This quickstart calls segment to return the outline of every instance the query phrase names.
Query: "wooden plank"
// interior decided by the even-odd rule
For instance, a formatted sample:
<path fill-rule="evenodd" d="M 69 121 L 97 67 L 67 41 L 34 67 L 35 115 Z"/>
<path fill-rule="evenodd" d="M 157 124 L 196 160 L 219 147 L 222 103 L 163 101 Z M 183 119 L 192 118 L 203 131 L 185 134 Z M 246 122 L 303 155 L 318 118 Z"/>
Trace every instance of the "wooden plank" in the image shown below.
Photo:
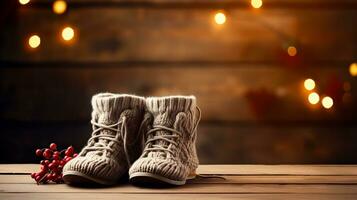
<path fill-rule="evenodd" d="M 114 186 L 109 188 L 97 188 L 94 190 L 91 188 L 83 188 L 73 187 L 63 184 L 57 184 L 39 185 L 35 184 L 0 184 L 0 191 L 8 193 L 22 193 L 26 192 L 37 193 L 50 193 L 55 192 L 66 193 L 70 192 L 71 193 L 110 193 L 133 194 L 183 194 L 249 194 L 267 194 L 265 193 L 274 194 L 357 194 L 357 185 L 318 185 L 310 184 L 312 185 L 290 184 L 217 184 L 187 184 L 181 187 L 167 188 L 166 189 L 134 187 L 128 184 Z"/>
<path fill-rule="evenodd" d="M 176 200 L 186 199 L 205 200 L 231 199 L 250 200 L 287 200 L 285 199 L 294 200 L 299 200 L 307 198 L 311 200 L 352 200 L 357 198 L 357 195 L 351 194 L 288 194 L 211 194 L 207 195 L 197 194 L 133 194 L 101 193 L 92 193 L 88 194 L 84 193 L 22 193 L 0 193 L 0 198 L 10 200 L 27 199 L 46 200 L 55 198 L 62 199 L 90 199 L 94 197 L 94 196 L 98 199 L 110 199 L 133 200 L 143 199 L 152 200 L 163 200 L 167 199 Z"/>
<path fill-rule="evenodd" d="M 198 177 L 192 180 L 188 180 L 187 184 L 215 184 L 213 183 L 222 184 L 278 184 L 357 184 L 357 175 L 294 175 L 218 175 L 207 175 L 204 177 Z M 28 174 L 24 175 L 6 175 L 0 174 L 0 184 L 14 184 L 12 183 L 21 184 L 33 184 L 34 180 Z"/>
<path fill-rule="evenodd" d="M 199 174 L 203 174 L 226 175 L 228 174 L 233 175 L 315 175 L 320 176 L 324 175 L 337 176 L 349 175 L 353 176 L 357 175 L 357 165 L 200 165 L 196 172 Z M 0 174 L 9 173 L 31 173 L 38 170 L 39 166 L 38 164 L 0 164 Z"/>
<path fill-rule="evenodd" d="M 293 71 L 279 66 L 273 67 L 263 64 L 255 67 L 244 65 L 233 67 L 216 65 L 203 69 L 197 65 L 177 66 L 169 68 L 157 67 L 148 68 L 142 65 L 117 68 L 103 68 L 96 66 L 89 68 L 69 68 L 65 67 L 57 68 L 38 67 L 32 68 L 14 68 L 8 67 L 0 70 L 0 92 L 2 99 L 0 106 L 1 112 L 0 117 L 5 120 L 9 119 L 23 121 L 79 121 L 88 120 L 91 111 L 90 104 L 91 95 L 103 91 L 109 91 L 119 93 L 132 93 L 145 96 L 159 96 L 179 94 L 188 95 L 193 94 L 197 96 L 199 105 L 203 112 L 202 121 L 244 121 L 255 120 L 278 121 L 339 120 L 343 122 L 356 120 L 357 108 L 352 104 L 344 104 L 340 101 L 335 103 L 336 110 L 327 112 L 319 106 L 311 106 L 307 100 L 308 93 L 303 90 L 303 81 L 308 77 L 312 77 L 317 81 L 319 93 L 325 94 L 329 84 L 341 84 L 336 95 L 343 95 L 343 81 L 349 81 L 353 88 L 356 84 L 344 68 L 331 67 L 315 69 L 307 69 L 303 71 Z M 57 108 L 55 113 L 53 108 Z"/>
<path fill-rule="evenodd" d="M 0 53 L 0 60 L 27 61 L 100 61 L 104 62 L 143 61 L 221 61 L 270 62 L 283 63 L 287 65 L 295 65 L 297 60 L 302 62 L 326 60 L 331 61 L 345 61 L 352 62 L 356 59 L 355 50 L 356 39 L 354 22 L 355 10 L 323 10 L 319 12 L 307 9 L 289 10 L 280 9 L 262 10 L 255 12 L 250 9 L 246 10 L 227 10 L 227 24 L 219 27 L 212 22 L 216 9 L 199 10 L 185 9 L 178 10 L 168 9 L 156 9 L 101 7 L 94 7 L 79 9 L 72 8 L 64 17 L 59 17 L 53 14 L 50 9 L 45 8 L 33 9 L 27 7 L 20 9 L 17 15 L 12 18 L 13 22 L 8 25 L 1 34 L 2 46 Z M 72 25 L 78 32 L 75 42 L 71 45 L 63 44 L 59 38 L 60 29 L 66 24 Z M 32 33 L 38 33 L 42 37 L 43 45 L 35 51 L 29 51 L 25 46 L 26 38 Z M 291 62 L 287 62 L 285 47 L 294 41 L 298 44 L 300 58 Z"/>

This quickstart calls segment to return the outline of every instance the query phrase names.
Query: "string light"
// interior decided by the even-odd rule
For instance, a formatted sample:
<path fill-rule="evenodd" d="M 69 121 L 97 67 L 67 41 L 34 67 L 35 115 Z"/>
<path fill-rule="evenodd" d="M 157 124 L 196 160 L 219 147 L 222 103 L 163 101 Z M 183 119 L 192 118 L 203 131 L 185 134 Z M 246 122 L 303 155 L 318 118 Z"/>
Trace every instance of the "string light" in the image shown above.
<path fill-rule="evenodd" d="M 296 56 L 297 52 L 297 50 L 295 46 L 289 46 L 287 50 L 288 55 L 292 57 L 295 56 Z"/>
<path fill-rule="evenodd" d="M 55 2 L 54 0 L 53 7 L 53 12 L 57 14 L 62 14 L 66 11 L 67 7 L 67 3 L 63 0 L 56 0 Z"/>
<path fill-rule="evenodd" d="M 327 96 L 322 99 L 322 104 L 324 108 L 329 109 L 333 106 L 333 99 L 331 97 Z"/>
<path fill-rule="evenodd" d="M 29 0 L 19 0 L 19 2 L 21 5 L 25 5 L 29 3 L 31 1 Z"/>
<path fill-rule="evenodd" d="M 216 13 L 214 18 L 216 23 L 216 24 L 221 25 L 225 23 L 226 21 L 226 16 L 223 12 L 220 12 Z"/>
<path fill-rule="evenodd" d="M 28 43 L 31 48 L 35 48 L 39 47 L 39 46 L 41 42 L 41 40 L 39 36 L 37 35 L 33 35 L 29 38 Z"/>
<path fill-rule="evenodd" d="M 73 39 L 74 37 L 74 32 L 73 28 L 69 27 L 65 27 L 62 31 L 62 37 L 65 41 L 69 41 Z"/>
<path fill-rule="evenodd" d="M 259 8 L 263 5 L 263 1 L 261 0 L 251 0 L 251 4 L 253 8 Z"/>
<path fill-rule="evenodd" d="M 352 63 L 350 66 L 349 71 L 352 77 L 353 76 L 357 76 L 357 63 Z"/>
<path fill-rule="evenodd" d="M 320 99 L 319 95 L 315 92 L 314 92 L 310 94 L 309 93 L 308 99 L 309 103 L 314 105 L 318 103 Z"/>
<path fill-rule="evenodd" d="M 312 79 L 307 79 L 304 81 L 304 85 L 305 89 L 310 91 L 314 89 L 316 85 L 314 80 Z"/>

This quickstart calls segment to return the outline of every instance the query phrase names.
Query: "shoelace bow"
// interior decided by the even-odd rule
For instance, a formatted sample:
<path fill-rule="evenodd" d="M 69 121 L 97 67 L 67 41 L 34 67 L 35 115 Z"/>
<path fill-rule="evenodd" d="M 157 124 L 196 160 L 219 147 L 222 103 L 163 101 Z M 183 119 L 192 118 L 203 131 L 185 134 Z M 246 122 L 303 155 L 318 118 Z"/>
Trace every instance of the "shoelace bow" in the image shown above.
<path fill-rule="evenodd" d="M 101 150 L 105 150 L 104 154 L 108 151 L 113 152 L 114 150 L 115 149 L 109 147 L 108 144 L 107 144 L 100 140 L 101 139 L 112 141 L 118 145 L 120 145 L 119 142 L 119 138 L 120 136 L 123 141 L 123 143 L 125 156 L 129 166 L 131 165 L 130 160 L 128 154 L 126 142 L 127 142 L 127 134 L 126 119 L 127 118 L 123 117 L 117 123 L 109 125 L 102 124 L 94 121 L 95 120 L 91 120 L 91 123 L 93 127 L 93 130 L 91 138 L 88 141 L 87 145 L 80 154 L 85 154 L 89 151 L 93 150 L 94 151 Z M 97 134 L 104 130 L 108 130 L 112 131 L 116 133 L 115 135 L 109 134 Z M 92 142 L 96 140 L 97 139 L 99 140 L 92 145 L 98 144 L 97 145 L 99 144 L 99 146 L 89 146 Z"/>
<path fill-rule="evenodd" d="M 176 130 L 175 129 L 160 125 L 153 125 L 153 128 L 147 132 L 147 136 L 158 131 L 167 131 L 172 133 L 176 133 L 176 135 L 170 135 L 166 134 L 162 135 L 154 135 L 153 138 L 148 139 L 145 144 L 144 153 L 146 156 L 149 152 L 154 151 L 161 151 L 172 154 L 170 155 L 172 155 L 176 154 L 170 149 L 169 150 L 170 145 L 175 145 L 173 146 L 178 147 L 179 144 L 174 140 L 182 136 L 182 133 Z M 197 129 L 199 122 L 201 118 L 201 111 L 199 107 L 197 105 L 196 109 L 198 110 L 199 116 L 197 121 L 192 131 L 195 132 Z M 157 144 L 152 144 L 156 141 L 164 141 L 168 142 L 168 145 L 166 146 L 161 145 Z"/>

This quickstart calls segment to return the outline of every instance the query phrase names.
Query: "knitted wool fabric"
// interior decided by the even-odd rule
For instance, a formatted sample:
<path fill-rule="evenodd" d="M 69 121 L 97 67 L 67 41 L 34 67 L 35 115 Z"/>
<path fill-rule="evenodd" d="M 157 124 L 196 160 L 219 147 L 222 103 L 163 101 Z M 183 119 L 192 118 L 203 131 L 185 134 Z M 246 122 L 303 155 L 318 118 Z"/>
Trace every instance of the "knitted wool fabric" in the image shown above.
<path fill-rule="evenodd" d="M 63 178 L 65 182 L 70 184 L 91 183 L 95 183 L 109 185 L 116 183 L 124 173 L 127 173 L 130 164 L 140 156 L 142 150 L 138 146 L 137 142 L 143 142 L 138 139 L 139 135 L 139 127 L 145 112 L 145 99 L 137 96 L 123 94 L 101 93 L 92 97 L 92 105 L 93 109 L 92 116 L 93 133 L 86 146 L 81 151 L 78 156 L 70 161 L 64 166 L 63 173 Z"/>
<path fill-rule="evenodd" d="M 152 97 L 146 99 L 146 107 L 149 114 L 144 118 L 148 123 L 145 137 L 146 143 L 142 154 L 138 160 L 134 162 L 129 171 L 130 180 L 135 183 L 144 183 L 148 182 L 163 183 L 161 182 L 177 185 L 185 184 L 186 180 L 194 174 L 199 162 L 198 159 L 195 145 L 197 133 L 197 127 L 200 117 L 200 113 L 196 105 L 196 98 L 193 96 L 170 96 L 158 98 Z"/>

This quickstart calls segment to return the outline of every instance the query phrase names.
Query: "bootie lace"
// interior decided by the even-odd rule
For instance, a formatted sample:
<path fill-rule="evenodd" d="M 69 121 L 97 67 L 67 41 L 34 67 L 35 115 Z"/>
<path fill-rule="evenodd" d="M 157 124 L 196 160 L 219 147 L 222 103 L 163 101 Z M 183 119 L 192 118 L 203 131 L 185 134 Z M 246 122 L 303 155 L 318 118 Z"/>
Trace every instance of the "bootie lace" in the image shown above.
<path fill-rule="evenodd" d="M 148 155 L 149 152 L 154 151 L 161 151 L 173 155 L 176 153 L 170 149 L 170 145 L 174 145 L 177 148 L 179 144 L 175 141 L 183 135 L 180 131 L 175 130 L 175 129 L 160 125 L 153 125 L 151 130 L 148 131 L 147 134 L 148 135 L 152 134 L 158 131 L 167 131 L 176 134 L 168 135 L 170 134 L 158 135 L 154 135 L 153 138 L 148 139 L 145 144 L 144 153 L 144 157 Z M 199 107 L 197 106 L 196 108 L 199 114 L 198 119 L 196 123 L 192 132 L 196 131 L 198 125 L 201 118 L 201 111 Z M 156 141 L 164 141 L 168 142 L 168 145 L 156 144 Z"/>
<path fill-rule="evenodd" d="M 118 148 L 120 145 L 120 137 L 123 142 L 125 156 L 129 166 L 130 166 L 130 161 L 128 153 L 126 144 L 127 138 L 127 132 L 126 119 L 127 118 L 123 117 L 117 123 L 109 125 L 104 124 L 96 122 L 92 118 L 91 122 L 93 129 L 92 135 L 90 139 L 88 141 L 87 146 L 83 148 L 83 150 L 80 154 L 80 156 L 84 156 L 90 151 L 99 151 L 103 150 L 104 151 L 101 155 L 106 155 L 108 151 L 112 153 L 120 150 Z M 99 134 L 99 133 L 104 130 L 109 130 L 115 132 L 115 135 L 109 134 Z M 107 143 L 106 141 L 112 141 L 117 144 L 112 147 L 109 147 L 109 142 Z M 115 146 L 116 148 L 113 147 Z"/>

